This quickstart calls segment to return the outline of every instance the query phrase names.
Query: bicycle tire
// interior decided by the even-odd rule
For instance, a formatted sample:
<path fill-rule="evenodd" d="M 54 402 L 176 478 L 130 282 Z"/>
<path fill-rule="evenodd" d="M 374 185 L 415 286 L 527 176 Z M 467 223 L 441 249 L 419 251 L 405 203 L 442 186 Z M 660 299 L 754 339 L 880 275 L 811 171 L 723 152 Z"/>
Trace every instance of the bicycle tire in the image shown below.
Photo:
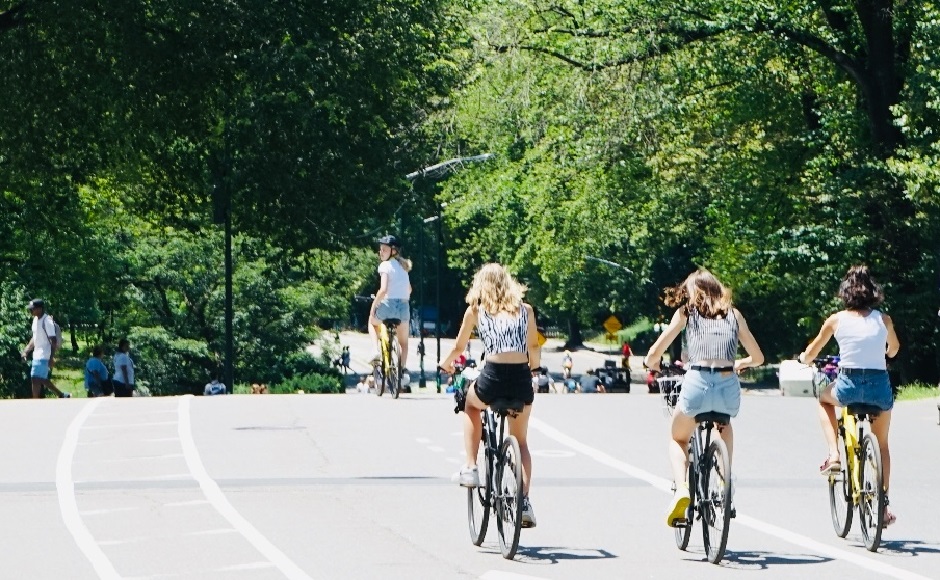
<path fill-rule="evenodd" d="M 401 387 L 400 383 L 401 379 L 401 367 L 400 363 L 401 359 L 400 346 L 397 340 L 394 337 L 390 339 L 389 348 L 389 357 L 388 386 L 390 395 L 395 399 L 399 398 Z"/>
<path fill-rule="evenodd" d="M 703 530 L 703 539 L 708 561 L 716 565 L 721 561 L 726 548 L 732 508 L 730 460 L 725 443 L 717 437 L 710 444 L 703 458 L 705 468 L 702 483 L 703 497 L 698 500 Z"/>
<path fill-rule="evenodd" d="M 693 526 L 695 509 L 696 489 L 697 478 L 695 472 L 696 466 L 690 453 L 688 464 L 688 485 L 690 500 L 686 513 L 686 522 L 684 526 L 674 528 L 674 532 L 676 544 L 679 550 L 685 551 L 690 540 Z"/>
<path fill-rule="evenodd" d="M 860 484 L 858 506 L 863 539 L 867 549 L 872 552 L 877 551 L 880 545 L 885 507 L 885 493 L 883 485 L 883 466 L 879 443 L 876 436 L 869 432 L 863 438 L 861 448 L 860 463 Z"/>
<path fill-rule="evenodd" d="M 374 364 L 372 374 L 374 380 L 375 390 L 375 394 L 380 397 L 384 394 L 384 378 L 381 364 Z"/>
<path fill-rule="evenodd" d="M 852 527 L 854 508 L 852 504 L 853 492 L 848 449 L 843 430 L 840 426 L 838 437 L 838 445 L 841 456 L 841 470 L 836 473 L 830 473 L 828 479 L 831 516 L 834 529 L 839 537 L 844 538 Z"/>
<path fill-rule="evenodd" d="M 505 559 L 513 559 L 517 551 L 521 529 L 523 490 L 521 455 L 520 447 L 516 438 L 510 435 L 501 443 L 496 476 L 497 487 L 496 492 L 496 504 L 497 526 L 501 553 Z"/>
<path fill-rule="evenodd" d="M 488 526 L 493 490 L 490 479 L 492 471 L 491 464 L 493 460 L 491 453 L 484 451 L 482 461 L 478 461 L 479 474 L 481 487 L 468 489 L 468 523 L 471 540 L 475 546 L 480 546 L 484 541 Z"/>

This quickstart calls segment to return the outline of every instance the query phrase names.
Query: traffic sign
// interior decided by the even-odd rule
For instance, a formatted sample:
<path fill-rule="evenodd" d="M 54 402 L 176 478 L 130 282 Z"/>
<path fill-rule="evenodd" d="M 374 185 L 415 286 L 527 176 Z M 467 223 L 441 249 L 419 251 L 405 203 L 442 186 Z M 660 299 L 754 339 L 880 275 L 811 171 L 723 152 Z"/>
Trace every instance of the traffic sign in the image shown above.
<path fill-rule="evenodd" d="M 613 334 L 622 328 L 620 321 L 614 316 L 612 315 L 602 324 L 609 334 Z"/>
<path fill-rule="evenodd" d="M 547 340 L 545 336 L 543 335 L 541 331 L 537 331 L 537 340 L 540 347 L 544 345 L 545 344 Z"/>
<path fill-rule="evenodd" d="M 613 342 L 617 340 L 617 336 L 616 335 L 612 333 L 608 333 L 606 336 L 606 339 L 611 342 Z"/>

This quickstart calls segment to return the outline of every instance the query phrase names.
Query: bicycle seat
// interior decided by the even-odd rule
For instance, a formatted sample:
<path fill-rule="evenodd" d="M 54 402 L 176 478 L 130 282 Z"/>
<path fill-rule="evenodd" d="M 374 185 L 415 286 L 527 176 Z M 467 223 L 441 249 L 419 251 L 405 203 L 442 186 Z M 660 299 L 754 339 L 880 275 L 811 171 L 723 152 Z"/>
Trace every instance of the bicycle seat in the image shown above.
<path fill-rule="evenodd" d="M 499 415 L 505 415 L 511 412 L 520 412 L 524 409 L 525 405 L 524 401 L 509 399 L 496 399 L 489 405 L 493 412 Z"/>
<path fill-rule="evenodd" d="M 401 320 L 399 319 L 392 318 L 388 318 L 383 321 L 386 325 L 391 326 L 397 326 L 401 324 Z"/>
<path fill-rule="evenodd" d="M 713 422 L 722 425 L 726 425 L 730 423 L 730 415 L 724 413 L 714 412 L 704 412 L 706 413 L 701 413 L 695 416 L 695 420 L 697 423 L 708 422 Z"/>
<path fill-rule="evenodd" d="M 876 406 L 864 404 L 850 404 L 847 408 L 849 414 L 856 416 L 866 416 L 876 417 L 885 411 L 881 408 Z"/>

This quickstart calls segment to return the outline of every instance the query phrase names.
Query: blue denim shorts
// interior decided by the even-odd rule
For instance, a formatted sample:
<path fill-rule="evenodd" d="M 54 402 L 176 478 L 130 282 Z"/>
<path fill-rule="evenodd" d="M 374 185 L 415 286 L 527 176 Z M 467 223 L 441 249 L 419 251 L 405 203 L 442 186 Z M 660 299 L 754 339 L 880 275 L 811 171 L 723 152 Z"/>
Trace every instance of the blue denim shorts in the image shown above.
<path fill-rule="evenodd" d="M 393 319 L 397 319 L 407 323 L 410 319 L 410 309 L 408 300 L 400 299 L 384 299 L 379 304 L 376 309 L 375 317 L 381 320 Z"/>
<path fill-rule="evenodd" d="M 734 372 L 722 372 L 689 370 L 684 376 L 680 393 L 677 403 L 677 408 L 684 414 L 691 417 L 706 412 L 715 412 L 724 413 L 733 417 L 738 414 L 740 407 L 741 393 L 738 375 Z"/>
<path fill-rule="evenodd" d="M 857 404 L 864 404 L 873 405 L 889 411 L 893 408 L 894 400 L 887 371 L 875 369 L 840 369 L 834 383 L 833 394 L 842 406 Z"/>
<path fill-rule="evenodd" d="M 31 365 L 31 378 L 40 379 L 48 379 L 50 371 L 48 359 L 33 359 Z"/>

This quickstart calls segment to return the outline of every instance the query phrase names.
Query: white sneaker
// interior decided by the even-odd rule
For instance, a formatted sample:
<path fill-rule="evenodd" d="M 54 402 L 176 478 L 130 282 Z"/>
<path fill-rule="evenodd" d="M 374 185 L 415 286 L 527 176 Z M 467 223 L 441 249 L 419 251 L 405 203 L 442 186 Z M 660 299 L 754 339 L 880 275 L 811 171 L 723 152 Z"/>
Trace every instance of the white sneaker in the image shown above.
<path fill-rule="evenodd" d="M 401 384 L 404 388 L 404 386 L 409 386 L 411 381 L 410 375 L 407 371 L 402 374 L 401 380 Z"/>
<path fill-rule="evenodd" d="M 523 506 L 521 522 L 521 527 L 526 528 L 532 528 L 536 527 L 536 518 L 528 496 L 523 496 Z"/>
<path fill-rule="evenodd" d="M 478 468 L 475 466 L 471 468 L 466 467 L 462 467 L 459 475 L 459 484 L 463 487 L 475 488 L 480 486 L 479 473 Z"/>

